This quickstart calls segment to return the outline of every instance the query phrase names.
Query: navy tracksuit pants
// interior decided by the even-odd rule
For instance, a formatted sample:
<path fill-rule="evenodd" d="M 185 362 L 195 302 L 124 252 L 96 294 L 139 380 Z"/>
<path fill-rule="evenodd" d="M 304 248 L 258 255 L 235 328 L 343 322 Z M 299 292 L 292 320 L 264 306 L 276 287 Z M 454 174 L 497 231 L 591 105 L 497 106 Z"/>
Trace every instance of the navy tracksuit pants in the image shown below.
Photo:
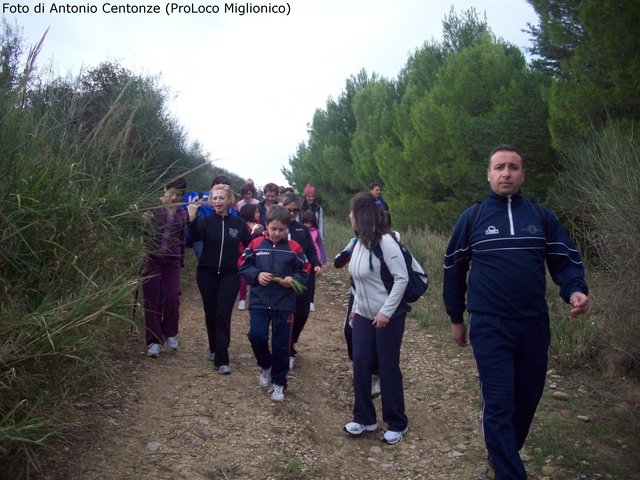
<path fill-rule="evenodd" d="M 371 377 L 377 362 L 379 369 L 381 392 L 382 415 L 383 421 L 387 423 L 390 431 L 402 431 L 407 427 L 408 421 L 405 411 L 402 374 L 400 368 L 400 355 L 402 339 L 404 331 L 406 314 L 392 318 L 387 326 L 380 328 L 373 327 L 372 320 L 356 314 L 353 323 L 352 339 L 353 343 L 353 376 L 355 401 L 353 411 L 353 422 L 369 425 L 376 423 L 376 411 L 371 395 Z"/>
<path fill-rule="evenodd" d="M 351 313 L 354 301 L 354 296 L 351 292 L 349 296 L 348 304 L 343 322 L 343 331 L 345 339 L 347 346 L 347 350 L 348 356 L 350 361 L 353 361 L 353 349 L 352 328 L 349 322 L 349 317 Z M 373 375 L 378 375 L 379 371 L 378 367 L 377 354 L 376 355 L 373 368 Z"/>
<path fill-rule="evenodd" d="M 548 352 L 550 341 L 549 316 L 530 319 L 505 319 L 472 312 L 469 319 L 469 337 L 479 374 L 480 388 L 483 404 L 482 422 L 485 442 L 489 457 L 494 467 L 497 480 L 525 480 L 527 475 L 519 453 L 525 441 L 538 404 L 544 389 L 548 360 Z"/>
<path fill-rule="evenodd" d="M 247 335 L 251 345 L 258 365 L 264 369 L 272 368 L 271 375 L 272 383 L 279 386 L 286 386 L 286 378 L 289 368 L 289 350 L 292 328 L 292 312 L 255 308 L 250 308 L 250 328 Z M 272 330 L 271 341 L 272 347 L 269 351 L 269 326 Z"/>

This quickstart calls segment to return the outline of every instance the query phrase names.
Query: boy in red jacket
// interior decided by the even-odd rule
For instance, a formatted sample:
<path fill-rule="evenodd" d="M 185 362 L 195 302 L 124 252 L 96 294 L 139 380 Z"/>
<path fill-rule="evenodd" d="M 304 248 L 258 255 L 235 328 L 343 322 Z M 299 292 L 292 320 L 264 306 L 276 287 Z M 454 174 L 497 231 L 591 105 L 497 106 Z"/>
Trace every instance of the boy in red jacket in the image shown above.
<path fill-rule="evenodd" d="M 257 363 L 262 369 L 258 382 L 263 388 L 272 384 L 270 391 L 272 401 L 284 401 L 284 392 L 289 365 L 289 345 L 291 334 L 291 315 L 295 311 L 296 293 L 292 288 L 295 280 L 303 285 L 307 284 L 310 267 L 300 245 L 296 242 L 288 239 L 289 212 L 285 207 L 273 206 L 267 215 L 265 236 L 253 240 L 242 256 L 240 273 L 251 287 L 250 294 L 250 327 L 248 335 Z M 272 347 L 269 351 L 269 324 L 271 324 L 272 334 L 271 339 Z"/>

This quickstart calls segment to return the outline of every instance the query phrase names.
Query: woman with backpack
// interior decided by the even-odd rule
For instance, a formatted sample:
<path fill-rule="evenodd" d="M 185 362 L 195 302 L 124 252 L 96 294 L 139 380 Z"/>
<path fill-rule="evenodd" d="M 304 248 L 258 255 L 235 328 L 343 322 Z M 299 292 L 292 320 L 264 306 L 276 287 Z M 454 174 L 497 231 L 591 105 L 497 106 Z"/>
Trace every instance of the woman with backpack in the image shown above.
<path fill-rule="evenodd" d="M 383 211 L 376 205 L 374 197 L 368 193 L 360 193 L 351 200 L 349 217 L 358 241 L 353 248 L 349 265 L 349 271 L 355 287 L 353 308 L 350 317 L 352 324 L 354 394 L 355 398 L 352 421 L 346 424 L 344 428 L 350 435 L 357 436 L 365 432 L 375 432 L 378 427 L 375 407 L 371 398 L 371 385 L 372 367 L 377 353 L 381 386 L 382 420 L 388 424 L 388 429 L 384 434 L 383 441 L 389 444 L 399 444 L 407 430 L 408 420 L 405 413 L 402 374 L 399 366 L 401 345 L 406 315 L 410 308 L 403 298 L 409 274 L 401 248 L 391 233 Z M 373 252 L 379 248 L 386 268 L 393 278 L 393 285 L 388 291 L 381 275 L 383 264 L 380 257 Z"/>

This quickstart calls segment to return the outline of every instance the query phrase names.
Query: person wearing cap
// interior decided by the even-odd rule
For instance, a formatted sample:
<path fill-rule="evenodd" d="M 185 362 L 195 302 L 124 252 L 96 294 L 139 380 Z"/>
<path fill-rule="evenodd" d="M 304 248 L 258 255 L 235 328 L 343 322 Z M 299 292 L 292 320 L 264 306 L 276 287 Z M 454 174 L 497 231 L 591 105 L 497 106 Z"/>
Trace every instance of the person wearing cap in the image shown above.
<path fill-rule="evenodd" d="M 324 227 L 323 210 L 317 201 L 315 188 L 308 183 L 307 183 L 303 192 L 303 200 L 301 206 L 301 215 L 308 211 L 313 212 L 316 218 L 317 227 L 321 237 L 324 239 Z"/>

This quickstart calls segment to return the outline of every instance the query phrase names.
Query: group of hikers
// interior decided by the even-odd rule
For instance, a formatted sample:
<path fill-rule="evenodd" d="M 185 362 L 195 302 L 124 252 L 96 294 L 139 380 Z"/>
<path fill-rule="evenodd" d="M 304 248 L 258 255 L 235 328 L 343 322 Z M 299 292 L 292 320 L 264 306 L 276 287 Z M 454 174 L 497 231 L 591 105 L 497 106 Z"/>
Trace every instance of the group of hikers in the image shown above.
<path fill-rule="evenodd" d="M 304 187 L 302 201 L 293 190 L 270 183 L 264 186 L 260 200 L 251 180 L 241 186 L 239 203 L 226 178 L 216 177 L 207 198 L 194 192 L 187 194 L 183 178 L 166 184 L 161 208 L 155 209 L 149 219 L 154 227 L 147 256 L 144 288 L 148 357 L 158 357 L 164 344 L 170 350 L 178 350 L 179 280 L 187 242 L 198 256 L 196 279 L 202 298 L 209 344 L 209 357 L 220 374 L 230 374 L 229 353 L 231 315 L 238 296 L 238 310 L 248 308 L 250 321 L 248 336 L 259 369 L 258 385 L 269 389 L 272 401 L 284 401 L 288 370 L 294 368 L 297 351 L 295 347 L 314 304 L 315 279 L 327 270 L 327 256 L 323 245 L 324 217 L 312 185 Z M 487 170 L 488 198 L 464 210 L 456 222 L 444 256 L 443 299 L 455 342 L 463 348 L 470 342 L 478 371 L 483 404 L 482 423 L 488 463 L 499 480 L 528 478 L 520 454 L 545 385 L 550 337 L 545 264 L 573 316 L 587 311 L 589 300 L 581 256 L 554 213 L 522 195 L 521 188 L 525 175 L 523 154 L 512 144 L 501 144 L 490 153 Z M 390 445 L 401 442 L 408 429 L 400 364 L 400 352 L 406 316 L 411 307 L 403 298 L 409 275 L 397 233 L 392 231 L 390 209 L 381 196 L 381 185 L 374 182 L 350 201 L 349 218 L 355 235 L 334 259 L 334 267 L 348 266 L 351 282 L 349 303 L 344 321 L 344 333 L 353 367 L 354 406 L 351 420 L 343 428 L 352 437 L 379 429 L 373 397 L 381 396 L 382 419 L 388 426 L 381 439 Z M 384 272 L 393 279 L 391 284 L 383 280 Z M 464 311 L 468 311 L 468 329 L 464 322 Z"/>

